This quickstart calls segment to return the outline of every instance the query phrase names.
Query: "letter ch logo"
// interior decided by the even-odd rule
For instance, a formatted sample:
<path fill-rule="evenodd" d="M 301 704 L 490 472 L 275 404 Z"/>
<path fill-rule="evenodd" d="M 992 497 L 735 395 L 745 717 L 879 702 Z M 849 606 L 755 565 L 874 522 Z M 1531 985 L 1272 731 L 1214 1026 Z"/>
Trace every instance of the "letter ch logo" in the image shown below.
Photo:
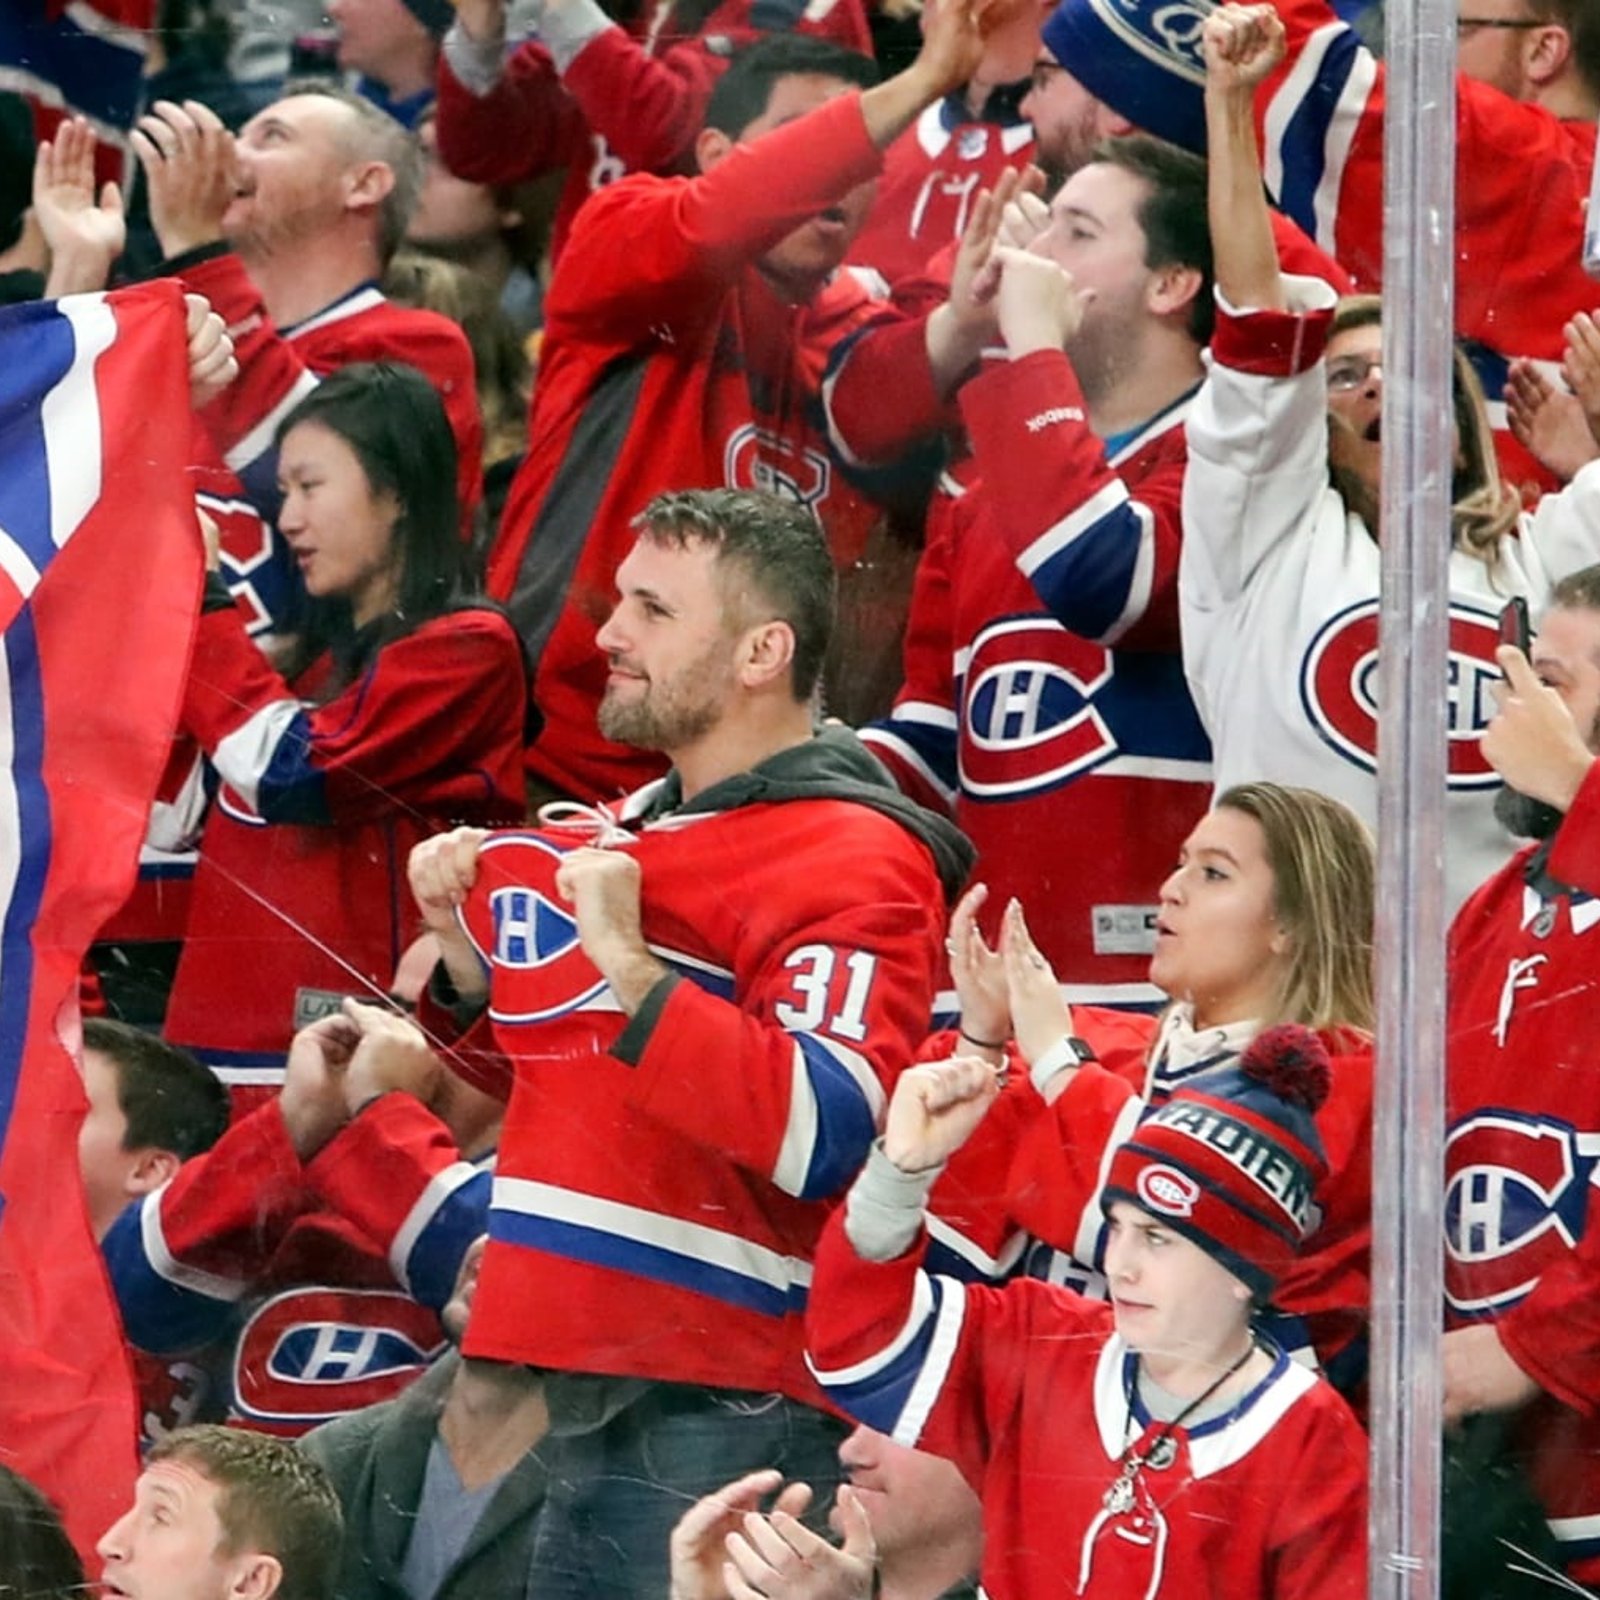
<path fill-rule="evenodd" d="M 1136 1191 L 1146 1209 L 1169 1216 L 1190 1217 L 1200 1197 L 1200 1188 L 1194 1179 L 1180 1170 L 1166 1165 L 1150 1165 L 1141 1170 L 1136 1180 Z"/>

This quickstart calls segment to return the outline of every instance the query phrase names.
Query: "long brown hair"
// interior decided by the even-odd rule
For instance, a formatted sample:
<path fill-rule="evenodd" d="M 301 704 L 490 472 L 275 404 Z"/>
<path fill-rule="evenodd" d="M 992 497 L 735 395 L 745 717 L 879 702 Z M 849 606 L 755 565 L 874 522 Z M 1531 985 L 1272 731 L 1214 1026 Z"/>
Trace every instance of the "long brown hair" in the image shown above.
<path fill-rule="evenodd" d="M 1274 880 L 1274 910 L 1290 942 L 1275 1005 L 1263 1024 L 1292 1021 L 1317 1030 L 1344 1029 L 1370 1035 L 1375 1021 L 1372 957 L 1376 860 L 1372 835 L 1360 818 L 1345 805 L 1311 789 L 1259 782 L 1232 787 L 1219 796 L 1215 805 L 1252 817 L 1261 827 Z"/>

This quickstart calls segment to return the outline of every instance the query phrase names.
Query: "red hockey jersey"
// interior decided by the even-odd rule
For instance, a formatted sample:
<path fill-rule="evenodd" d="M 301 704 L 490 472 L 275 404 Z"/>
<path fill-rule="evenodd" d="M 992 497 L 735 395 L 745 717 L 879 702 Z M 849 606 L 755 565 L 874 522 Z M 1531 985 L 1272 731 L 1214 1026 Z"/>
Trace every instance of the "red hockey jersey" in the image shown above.
<path fill-rule="evenodd" d="M 947 824 L 921 814 L 888 786 L 852 737 L 839 731 L 777 756 L 678 809 L 653 814 L 654 787 L 629 800 L 622 829 L 608 824 L 599 837 L 634 854 L 642 869 L 644 939 L 678 977 L 659 986 L 630 1021 L 582 950 L 573 918 L 553 884 L 560 861 L 587 833 L 499 833 L 484 847 L 461 921 L 489 967 L 492 1038 L 514 1074 L 495 1181 L 489 1238 L 466 1353 L 569 1370 L 787 1393 L 820 1404 L 802 1363 L 800 1325 L 813 1246 L 830 1198 L 852 1179 L 875 1133 L 892 1083 L 925 1029 L 943 921 L 941 874 L 965 857 Z"/>
<path fill-rule="evenodd" d="M 660 491 L 717 485 L 773 491 L 811 507 L 823 523 L 839 566 L 858 558 L 878 512 L 842 476 L 813 414 L 828 351 L 875 307 L 852 277 L 842 273 L 804 306 L 780 301 L 754 263 L 784 235 L 876 172 L 880 157 L 866 134 L 857 96 L 848 95 L 733 151 L 697 179 L 631 178 L 606 190 L 586 209 L 550 288 L 528 454 L 514 480 L 490 562 L 489 591 L 505 602 L 534 663 L 533 697 L 545 722 L 527 756 L 529 772 L 558 791 L 586 798 L 614 799 L 663 771 L 659 756 L 606 741 L 595 724 L 607 670 L 595 633 L 615 602 L 615 571 L 635 540 L 630 520 Z"/>
<path fill-rule="evenodd" d="M 1156 916 L 1154 893 L 1209 799 L 1210 749 L 1185 683 L 1177 631 L 1176 594 L 1187 397 L 1108 453 L 1087 423 L 1083 395 L 1065 354 L 1044 351 L 1015 362 L 993 362 L 961 391 L 961 407 L 980 480 L 934 525 L 918 571 L 905 650 L 905 683 L 891 715 L 862 734 L 905 790 L 928 804 L 946 804 L 979 850 L 978 872 L 997 908 L 1015 894 L 1071 999 L 1091 1002 L 1160 1000 L 1146 979 Z M 831 396 L 836 410 L 853 403 L 845 386 L 870 381 L 856 361 L 877 365 L 871 336 L 859 343 Z M 1042 842 L 1071 836 L 1094 840 L 1091 852 L 1041 849 Z"/>
<path fill-rule="evenodd" d="M 908 1445 L 951 1458 L 982 1499 L 986 1537 L 981 1586 L 993 1600 L 1129 1600 L 1220 1600 L 1254 1595 L 1275 1600 L 1352 1600 L 1366 1592 L 1366 1439 L 1344 1402 L 1322 1381 L 1278 1352 L 1269 1374 L 1219 1418 L 1176 1430 L 1150 1418 L 1137 1394 L 1136 1359 L 1113 1329 L 1112 1309 L 1058 1287 L 1025 1280 L 994 1290 L 921 1273 L 921 1246 L 885 1263 L 864 1262 L 849 1244 L 841 1208 L 829 1223 L 819 1246 L 807 1315 L 808 1360 L 832 1399 L 857 1418 Z M 1119 1508 L 1107 1501 L 1126 1450 L 1146 1455 L 1164 1433 L 1175 1448 L 1165 1467 L 1146 1466 L 1130 1505 Z"/>
<path fill-rule="evenodd" d="M 992 189 L 1007 169 L 1025 167 L 1033 156 L 1034 132 L 1017 107 L 1030 86 L 1025 82 L 993 89 L 981 117 L 973 118 L 960 92 L 927 108 L 912 126 L 889 146 L 872 211 L 850 251 L 850 263 L 875 270 L 890 287 L 925 271 L 932 256 L 961 238 L 980 190 Z"/>
<path fill-rule="evenodd" d="M 1548 852 L 1547 872 L 1568 890 L 1559 890 L 1536 871 L 1533 848 L 1523 851 L 1464 905 L 1451 928 L 1444 1211 L 1446 1315 L 1451 1326 L 1492 1319 L 1508 1354 L 1551 1398 L 1524 1417 L 1533 1483 L 1570 1571 L 1590 1585 L 1600 1576 L 1600 1239 L 1596 1192 L 1600 1139 L 1600 1073 L 1596 1073 L 1595 990 L 1600 977 L 1600 769 L 1592 769 Z"/>
<path fill-rule="evenodd" d="M 223 784 L 204 827 L 186 940 L 167 1012 L 166 1037 L 194 1051 L 231 1084 L 276 1084 L 293 1031 L 335 1006 L 340 996 L 385 994 L 399 955 L 417 931 L 403 876 L 410 847 L 434 831 L 459 821 L 499 822 L 521 813 L 520 752 L 525 693 L 518 645 L 504 617 L 483 608 L 445 614 L 382 648 L 355 681 L 323 704 L 311 704 L 332 670 L 326 656 L 290 687 L 270 668 L 231 608 L 202 616 L 183 711 L 183 726 L 211 756 Z"/>
<path fill-rule="evenodd" d="M 188 1160 L 168 1184 L 125 1209 L 102 1243 L 130 1343 L 155 1356 L 191 1355 L 204 1366 L 220 1347 L 233 1420 L 267 1431 L 292 1434 L 396 1394 L 445 1348 L 438 1312 L 448 1298 L 467 1247 L 484 1229 L 489 1173 L 461 1160 L 443 1124 L 408 1094 L 392 1093 L 371 1102 L 305 1165 L 294 1151 L 275 1101 L 264 1104 L 230 1128 L 212 1149 Z"/>
<path fill-rule="evenodd" d="M 562 75 L 545 46 L 532 41 L 518 46 L 488 92 L 476 95 L 451 68 L 448 50 L 439 63 L 437 134 L 440 152 L 451 171 L 478 183 L 509 184 L 565 169 L 566 177 L 553 225 L 551 257 L 559 261 L 578 209 L 591 194 L 631 172 L 664 174 L 681 170 L 699 132 L 710 93 L 734 52 L 770 32 L 793 32 L 825 38 L 870 57 L 871 35 L 860 0 L 719 0 L 691 36 L 675 25 L 670 3 L 643 6 L 629 25 L 607 28 L 583 45 Z"/>

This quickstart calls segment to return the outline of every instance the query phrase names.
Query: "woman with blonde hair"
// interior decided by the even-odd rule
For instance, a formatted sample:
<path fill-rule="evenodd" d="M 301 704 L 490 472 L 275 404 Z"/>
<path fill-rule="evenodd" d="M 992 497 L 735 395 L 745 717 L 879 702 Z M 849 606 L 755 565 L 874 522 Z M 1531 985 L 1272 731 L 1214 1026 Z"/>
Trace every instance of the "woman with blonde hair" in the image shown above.
<path fill-rule="evenodd" d="M 1055 1252 L 1052 1260 L 1032 1262 L 1036 1274 L 1102 1295 L 1105 1237 L 1101 1190 L 1111 1152 L 1176 1092 L 1233 1069 L 1244 1049 L 1266 1028 L 1292 1022 L 1316 1031 L 1332 1060 L 1331 1092 L 1315 1117 L 1329 1169 L 1315 1198 L 1321 1218 L 1263 1314 L 1272 1337 L 1292 1353 L 1314 1351 L 1341 1388 L 1357 1384 L 1369 1295 L 1372 980 L 1371 963 L 1375 863 L 1371 834 L 1348 807 L 1312 791 L 1258 782 L 1229 789 L 1192 831 L 1161 891 L 1149 977 L 1172 1002 L 1159 1017 L 1065 1004 L 1051 968 L 1028 934 L 1022 907 L 1013 900 L 1002 915 L 999 949 L 986 945 L 976 919 L 987 893 L 981 885 L 969 891 L 952 916 L 949 950 L 962 1016 L 952 1051 L 979 1054 L 996 1065 L 1019 1056 L 1049 1112 L 1027 1120 L 1011 1162 L 1007 1199 L 1010 1217 Z"/>
<path fill-rule="evenodd" d="M 1211 365 L 1189 415 L 1179 592 L 1186 676 L 1212 743 L 1219 788 L 1251 776 L 1306 784 L 1339 798 L 1375 825 L 1382 369 L 1380 307 L 1371 297 L 1341 302 L 1320 280 L 1285 276 L 1279 269 L 1262 188 L 1252 116 L 1255 88 L 1283 55 L 1283 25 L 1270 5 L 1226 5 L 1212 14 L 1204 31 L 1211 215 L 1218 310 Z M 1451 398 L 1455 442 L 1448 582 L 1450 645 L 1450 732 L 1447 866 L 1452 907 L 1504 862 L 1512 845 L 1492 810 L 1499 779 L 1477 748 L 1493 711 L 1499 613 L 1513 597 L 1541 610 L 1556 579 L 1600 559 L 1600 465 L 1591 464 L 1528 515 L 1498 473 L 1481 390 L 1458 352 Z"/>

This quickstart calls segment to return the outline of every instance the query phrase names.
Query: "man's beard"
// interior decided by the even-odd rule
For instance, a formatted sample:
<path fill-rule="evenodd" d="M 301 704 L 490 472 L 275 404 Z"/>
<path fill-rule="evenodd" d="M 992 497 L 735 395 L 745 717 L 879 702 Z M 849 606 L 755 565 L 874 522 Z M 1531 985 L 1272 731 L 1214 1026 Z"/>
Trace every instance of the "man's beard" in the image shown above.
<path fill-rule="evenodd" d="M 700 739 L 721 720 L 723 696 L 716 692 L 718 675 L 711 661 L 703 658 L 678 675 L 676 682 L 665 685 L 643 679 L 637 692 L 629 698 L 608 687 L 597 711 L 598 730 L 609 740 L 635 748 L 670 753 Z"/>
<path fill-rule="evenodd" d="M 1495 816 L 1502 826 L 1519 838 L 1541 841 L 1551 838 L 1560 826 L 1564 813 L 1558 809 L 1524 794 L 1506 784 L 1497 793 L 1494 804 Z"/>

